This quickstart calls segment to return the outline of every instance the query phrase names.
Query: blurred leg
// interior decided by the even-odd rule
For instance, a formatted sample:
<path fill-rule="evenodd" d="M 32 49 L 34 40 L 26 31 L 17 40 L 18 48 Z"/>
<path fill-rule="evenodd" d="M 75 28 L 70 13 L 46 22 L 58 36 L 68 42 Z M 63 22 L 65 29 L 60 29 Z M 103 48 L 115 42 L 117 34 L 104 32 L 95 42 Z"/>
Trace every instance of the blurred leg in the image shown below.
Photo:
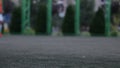
<path fill-rule="evenodd" d="M 4 15 L 0 14 L 0 38 L 2 35 L 2 26 L 3 20 L 3 16 Z"/>
<path fill-rule="evenodd" d="M 0 33 L 2 33 L 2 24 L 0 24 Z"/>
<path fill-rule="evenodd" d="M 0 37 L 2 37 L 2 24 L 0 22 Z"/>
<path fill-rule="evenodd" d="M 3 27 L 4 25 L 4 33 L 9 33 L 9 28 L 7 23 L 4 23 Z"/>
<path fill-rule="evenodd" d="M 8 13 L 4 15 L 4 23 L 5 21 L 4 26 L 4 33 L 10 34 L 9 33 L 9 25 L 11 21 L 11 15 L 12 14 Z"/>

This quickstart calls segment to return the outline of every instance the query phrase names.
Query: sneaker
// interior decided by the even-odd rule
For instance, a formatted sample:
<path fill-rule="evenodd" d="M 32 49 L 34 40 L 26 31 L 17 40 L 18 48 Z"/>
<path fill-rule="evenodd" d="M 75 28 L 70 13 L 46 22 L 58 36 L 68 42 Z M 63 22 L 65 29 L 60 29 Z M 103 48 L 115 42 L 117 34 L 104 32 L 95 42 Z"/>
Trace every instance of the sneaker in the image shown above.
<path fill-rule="evenodd" d="M 4 32 L 4 34 L 9 35 L 9 29 L 5 29 Z"/>

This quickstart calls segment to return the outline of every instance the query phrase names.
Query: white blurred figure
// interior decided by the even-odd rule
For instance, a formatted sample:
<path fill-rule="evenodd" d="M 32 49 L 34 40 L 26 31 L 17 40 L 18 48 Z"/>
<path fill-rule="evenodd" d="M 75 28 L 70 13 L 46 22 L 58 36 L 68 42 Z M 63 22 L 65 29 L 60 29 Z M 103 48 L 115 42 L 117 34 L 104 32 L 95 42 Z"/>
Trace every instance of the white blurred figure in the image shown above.
<path fill-rule="evenodd" d="M 65 12 L 64 0 L 60 0 L 57 2 L 58 8 L 58 14 L 60 18 L 64 18 L 65 14 L 66 10 Z"/>
<path fill-rule="evenodd" d="M 52 13 L 53 15 L 53 24 L 52 33 L 54 34 L 51 34 L 56 36 L 57 35 L 62 35 L 62 29 L 61 31 L 62 27 L 61 29 L 63 21 L 63 20 L 65 16 L 67 8 L 69 5 L 75 5 L 75 0 L 53 0 L 53 6 L 54 4 Z"/>
<path fill-rule="evenodd" d="M 53 9 L 52 13 L 53 17 L 53 22 L 52 35 L 54 36 L 58 35 L 62 35 L 62 30 L 61 32 L 62 27 L 61 29 L 63 21 L 66 11 L 65 8 L 65 0 L 57 0 L 59 1 L 54 1 L 53 4 Z"/>
<path fill-rule="evenodd" d="M 105 4 L 105 0 L 95 0 L 95 4 L 94 11 L 97 12 L 99 8 L 103 6 Z"/>

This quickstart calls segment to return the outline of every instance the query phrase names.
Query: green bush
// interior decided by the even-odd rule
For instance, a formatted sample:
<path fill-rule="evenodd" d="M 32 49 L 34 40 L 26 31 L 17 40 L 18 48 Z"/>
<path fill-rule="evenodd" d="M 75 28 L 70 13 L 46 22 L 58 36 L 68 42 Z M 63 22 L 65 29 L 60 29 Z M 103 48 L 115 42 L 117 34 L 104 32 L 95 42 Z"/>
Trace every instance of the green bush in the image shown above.
<path fill-rule="evenodd" d="M 118 33 L 116 32 L 111 32 L 111 36 L 113 37 L 117 37 L 118 35 Z"/>
<path fill-rule="evenodd" d="M 23 31 L 24 35 L 35 35 L 35 32 L 32 28 L 28 27 Z"/>
<path fill-rule="evenodd" d="M 99 8 L 98 12 L 96 12 L 96 14 L 93 20 L 90 25 L 90 31 L 91 35 L 102 36 L 106 35 L 105 34 L 105 21 L 104 12 L 102 8 Z"/>
<path fill-rule="evenodd" d="M 38 9 L 39 13 L 38 11 L 36 22 L 35 20 L 34 24 L 35 22 L 34 27 L 36 34 L 41 34 L 39 33 L 44 34 L 46 33 L 46 25 L 47 19 L 47 15 L 46 11 L 47 13 L 47 9 L 46 5 L 39 5 L 39 11 Z"/>
<path fill-rule="evenodd" d="M 13 33 L 19 33 L 17 34 L 21 33 L 21 8 L 20 7 L 16 7 L 13 11 L 12 13 L 12 17 L 10 25 L 10 32 Z"/>
<path fill-rule="evenodd" d="M 62 30 L 63 34 L 74 34 L 75 33 L 74 30 L 74 26 L 75 20 L 74 19 L 75 13 L 74 6 L 70 5 L 71 6 L 68 6 L 64 20 L 62 26 Z"/>

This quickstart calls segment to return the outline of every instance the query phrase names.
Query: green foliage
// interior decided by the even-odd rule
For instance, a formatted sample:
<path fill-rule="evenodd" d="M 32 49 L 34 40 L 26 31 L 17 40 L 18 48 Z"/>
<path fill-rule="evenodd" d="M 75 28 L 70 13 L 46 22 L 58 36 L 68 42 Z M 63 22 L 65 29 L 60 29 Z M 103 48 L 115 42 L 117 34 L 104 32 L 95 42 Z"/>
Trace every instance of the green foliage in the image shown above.
<path fill-rule="evenodd" d="M 93 35 L 100 35 L 104 36 L 105 34 L 105 23 L 104 12 L 102 8 L 100 8 L 96 14 L 93 20 L 93 21 L 90 25 L 90 33 Z"/>
<path fill-rule="evenodd" d="M 73 34 L 74 32 L 74 24 L 75 22 L 74 21 L 75 11 L 73 6 L 71 5 L 69 6 L 68 6 L 64 20 L 62 27 L 62 30 L 63 34 Z"/>
<path fill-rule="evenodd" d="M 112 32 L 111 31 L 111 36 L 114 37 L 115 37 L 119 36 L 119 32 L 114 32 L 116 31 Z"/>
<path fill-rule="evenodd" d="M 91 35 L 89 32 L 85 31 L 83 32 L 81 32 L 81 36 L 86 37 L 90 37 Z"/>
<path fill-rule="evenodd" d="M 13 10 L 12 15 L 12 17 L 10 25 L 10 32 L 13 33 L 19 33 L 17 34 L 21 33 L 21 7 L 17 7 Z"/>
<path fill-rule="evenodd" d="M 28 27 L 24 30 L 23 34 L 24 32 L 24 35 L 35 35 L 35 32 L 32 28 Z"/>
<path fill-rule="evenodd" d="M 43 34 L 47 33 L 46 32 L 46 25 L 47 19 L 46 15 L 47 17 L 46 13 L 47 15 L 46 11 L 47 13 L 47 9 L 46 5 L 41 5 L 40 4 L 39 9 L 38 11 L 40 12 L 38 12 L 36 21 L 34 23 L 34 28 L 36 32 L 36 34 L 42 33 Z"/>

